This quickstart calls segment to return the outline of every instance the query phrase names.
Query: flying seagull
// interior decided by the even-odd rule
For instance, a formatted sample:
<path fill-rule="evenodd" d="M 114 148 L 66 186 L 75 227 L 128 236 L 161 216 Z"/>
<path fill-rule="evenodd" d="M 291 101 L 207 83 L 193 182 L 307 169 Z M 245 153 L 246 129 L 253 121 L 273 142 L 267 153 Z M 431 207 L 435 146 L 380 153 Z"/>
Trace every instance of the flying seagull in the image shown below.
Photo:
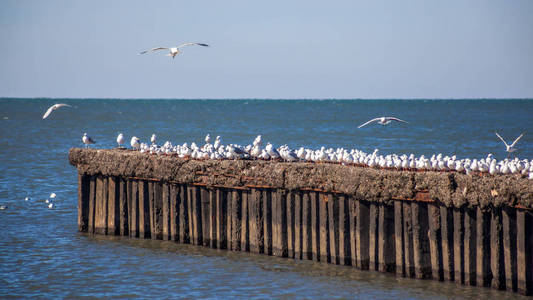
<path fill-rule="evenodd" d="M 166 56 L 170 56 L 173 58 L 180 53 L 180 49 L 187 46 L 196 45 L 207 47 L 209 46 L 209 45 L 202 43 L 188 42 L 190 43 L 185 43 L 180 45 L 176 47 L 158 47 L 146 50 L 139 53 L 139 55 L 142 54 L 146 54 L 144 53 L 160 50 L 168 50 L 171 52 Z"/>
<path fill-rule="evenodd" d="M 511 145 L 508 145 L 504 139 L 496 132 L 495 131 L 496 136 L 504 143 L 506 147 L 506 151 L 510 153 L 511 153 L 517 150 L 514 146 L 520 139 L 524 135 L 523 133 L 518 137 L 517 137 Z"/>
<path fill-rule="evenodd" d="M 61 103 L 57 103 L 59 104 L 55 104 L 48 108 L 44 115 L 43 115 L 42 119 L 46 119 L 52 112 L 53 111 L 61 107 L 67 106 L 65 107 L 71 107 L 70 105 Z"/>
<path fill-rule="evenodd" d="M 409 123 L 405 121 L 395 117 L 377 117 L 379 118 L 375 118 L 357 127 L 360 128 L 374 122 L 378 122 L 378 124 L 385 125 L 389 124 L 392 121 L 396 121 L 398 122 Z"/>

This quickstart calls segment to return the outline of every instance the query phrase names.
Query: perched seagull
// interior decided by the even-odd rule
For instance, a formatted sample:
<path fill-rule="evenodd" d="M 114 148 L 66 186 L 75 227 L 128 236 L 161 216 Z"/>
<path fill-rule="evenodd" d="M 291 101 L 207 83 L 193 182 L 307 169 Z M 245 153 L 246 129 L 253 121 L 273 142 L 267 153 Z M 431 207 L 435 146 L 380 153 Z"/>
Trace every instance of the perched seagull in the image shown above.
<path fill-rule="evenodd" d="M 495 131 L 496 136 L 504 143 L 506 147 L 506 151 L 509 153 L 511 153 L 517 150 L 514 146 L 520 139 L 524 135 L 523 133 L 518 137 L 517 137 L 511 145 L 508 145 L 504 139 L 496 132 Z"/>
<path fill-rule="evenodd" d="M 52 112 L 53 111 L 61 107 L 71 107 L 70 105 L 61 103 L 57 103 L 59 104 L 55 104 L 48 108 L 44 115 L 43 115 L 42 119 L 46 119 Z"/>
<path fill-rule="evenodd" d="M 211 139 L 209 134 L 207 134 L 205 138 L 205 141 L 208 145 L 210 143 Z"/>
<path fill-rule="evenodd" d="M 131 139 L 130 143 L 131 147 L 135 150 L 138 150 L 140 147 L 140 142 L 139 138 L 135 137 L 134 135 Z"/>
<path fill-rule="evenodd" d="M 95 142 L 91 137 L 87 136 L 87 135 L 85 132 L 82 138 L 83 143 L 87 146 L 85 147 L 88 148 L 89 144 L 94 144 Z"/>
<path fill-rule="evenodd" d="M 156 140 L 156 136 L 157 137 L 155 133 L 153 135 L 152 133 L 151 139 L 151 143 L 154 144 L 155 144 Z"/>
<path fill-rule="evenodd" d="M 209 45 L 201 43 L 188 42 L 190 43 L 185 43 L 180 45 L 176 47 L 158 47 L 146 50 L 139 53 L 139 55 L 142 54 L 146 54 L 144 53 L 160 50 L 168 50 L 171 52 L 166 56 L 170 56 L 173 58 L 180 53 L 180 49 L 187 46 L 196 45 L 207 47 L 209 46 Z"/>
<path fill-rule="evenodd" d="M 123 144 L 125 140 L 123 135 L 122 133 L 118 133 L 120 134 L 118 135 L 116 140 L 119 148 L 120 148 L 122 144 Z"/>
<path fill-rule="evenodd" d="M 357 127 L 360 128 L 374 122 L 378 122 L 378 124 L 385 125 L 389 124 L 392 121 L 396 121 L 398 122 L 409 123 L 405 121 L 395 117 L 377 117 L 379 118 L 375 118 Z"/>

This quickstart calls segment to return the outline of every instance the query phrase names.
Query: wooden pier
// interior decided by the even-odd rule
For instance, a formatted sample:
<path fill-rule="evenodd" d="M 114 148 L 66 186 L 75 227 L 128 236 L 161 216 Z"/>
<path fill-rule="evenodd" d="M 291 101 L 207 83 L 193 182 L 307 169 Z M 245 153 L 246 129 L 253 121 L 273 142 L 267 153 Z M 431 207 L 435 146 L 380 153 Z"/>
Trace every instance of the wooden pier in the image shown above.
<path fill-rule="evenodd" d="M 199 161 L 146 154 L 125 150 L 70 149 L 69 160 L 78 170 L 78 225 L 81 232 L 166 240 L 234 251 L 245 251 L 295 259 L 305 259 L 369 270 L 394 273 L 398 276 L 456 282 L 460 284 L 491 288 L 533 295 L 533 181 L 515 175 L 497 176 L 443 172 L 419 172 L 375 169 L 335 164 L 292 163 L 254 161 Z"/>

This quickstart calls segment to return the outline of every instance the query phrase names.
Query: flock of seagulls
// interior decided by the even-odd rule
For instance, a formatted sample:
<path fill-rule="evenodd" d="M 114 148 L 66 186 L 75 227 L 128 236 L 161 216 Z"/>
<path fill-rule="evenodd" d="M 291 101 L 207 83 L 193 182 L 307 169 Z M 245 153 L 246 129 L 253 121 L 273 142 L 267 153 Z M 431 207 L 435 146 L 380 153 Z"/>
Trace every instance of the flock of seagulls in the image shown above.
<path fill-rule="evenodd" d="M 376 148 L 373 153 L 366 153 L 358 149 L 330 148 L 311 149 L 302 147 L 293 150 L 286 145 L 277 148 L 269 142 L 263 148 L 263 140 L 261 135 L 257 136 L 251 144 L 244 146 L 236 144 L 230 144 L 224 145 L 220 136 L 215 137 L 215 141 L 211 144 L 211 136 L 207 133 L 204 146 L 198 146 L 194 141 L 190 144 L 174 145 L 169 140 L 161 145 L 156 145 L 156 135 L 153 133 L 149 143 L 143 143 L 138 137 L 133 136 L 130 141 L 130 145 L 133 150 L 148 154 L 177 156 L 181 158 L 203 160 L 211 159 L 218 160 L 230 159 L 235 160 L 241 159 L 246 160 L 266 160 L 292 162 L 337 163 L 345 165 L 354 165 L 362 167 L 402 170 L 421 171 L 452 171 L 470 174 L 474 172 L 479 173 L 486 173 L 491 175 L 502 174 L 520 174 L 533 180 L 533 160 L 515 158 L 511 159 L 497 160 L 490 154 L 483 158 L 477 159 L 459 159 L 454 155 L 450 156 L 439 153 L 430 157 L 410 155 L 405 154 L 401 155 L 394 154 L 384 155 L 379 154 Z M 119 147 L 124 149 L 123 145 L 125 141 L 124 136 L 121 132 L 117 137 L 117 143 Z M 515 150 L 514 146 L 523 134 L 508 147 L 509 153 Z M 87 141 L 92 141 L 85 133 L 82 140 L 88 147 Z"/>
<path fill-rule="evenodd" d="M 46 203 L 46 207 L 49 209 L 53 209 L 55 205 L 53 205 L 55 204 L 51 201 L 55 199 L 57 195 L 54 192 L 50 194 L 48 198 L 43 201 Z M 8 209 L 8 205 L 0 205 L 0 210 L 4 210 Z M 30 200 L 30 197 L 26 196 L 24 200 L 27 202 Z"/>

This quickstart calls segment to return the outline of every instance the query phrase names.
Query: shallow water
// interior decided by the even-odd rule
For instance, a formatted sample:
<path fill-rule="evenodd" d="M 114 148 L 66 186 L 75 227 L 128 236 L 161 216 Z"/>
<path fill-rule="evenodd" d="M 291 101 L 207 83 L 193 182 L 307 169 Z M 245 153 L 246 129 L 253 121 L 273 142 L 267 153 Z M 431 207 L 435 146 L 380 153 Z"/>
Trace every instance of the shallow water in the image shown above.
<path fill-rule="evenodd" d="M 370 152 L 377 148 L 383 153 L 448 154 L 455 153 L 460 157 L 480 158 L 491 152 L 498 158 L 505 158 L 504 146 L 494 135 L 495 129 L 505 138 L 512 140 L 522 132 L 533 128 L 533 100 L 421 101 L 280 101 L 228 100 L 204 101 L 138 100 L 134 101 L 46 99 L 18 100 L 1 99 L 0 107 L 0 204 L 7 204 L 9 209 L 0 211 L 0 297 L 15 296 L 45 298 L 90 296 L 131 298 L 135 296 L 205 298 L 221 297 L 254 298 L 364 298 L 385 299 L 462 298 L 518 298 L 515 294 L 446 283 L 399 278 L 389 274 L 361 271 L 352 268 L 238 252 L 221 251 L 169 242 L 81 234 L 77 232 L 77 171 L 67 163 L 68 148 L 82 146 L 80 138 L 85 131 L 96 140 L 98 147 L 113 148 L 117 132 L 123 132 L 128 138 L 135 134 L 146 142 L 153 131 L 157 134 L 161 143 L 168 139 L 176 143 L 195 141 L 200 144 L 208 131 L 212 136 L 221 135 L 224 143 L 248 144 L 259 134 L 276 145 L 317 147 L 324 146 L 355 148 Z M 381 115 L 393 115 L 411 122 L 383 127 L 378 125 L 357 129 L 358 125 L 373 117 Z M 527 133 L 518 144 L 520 158 L 533 158 L 533 137 Z M 55 112 L 46 121 L 40 118 L 48 106 L 58 102 L 70 103 L 74 108 L 63 108 Z M 57 194 L 54 210 L 47 209 L 44 201 L 52 191 Z"/>

